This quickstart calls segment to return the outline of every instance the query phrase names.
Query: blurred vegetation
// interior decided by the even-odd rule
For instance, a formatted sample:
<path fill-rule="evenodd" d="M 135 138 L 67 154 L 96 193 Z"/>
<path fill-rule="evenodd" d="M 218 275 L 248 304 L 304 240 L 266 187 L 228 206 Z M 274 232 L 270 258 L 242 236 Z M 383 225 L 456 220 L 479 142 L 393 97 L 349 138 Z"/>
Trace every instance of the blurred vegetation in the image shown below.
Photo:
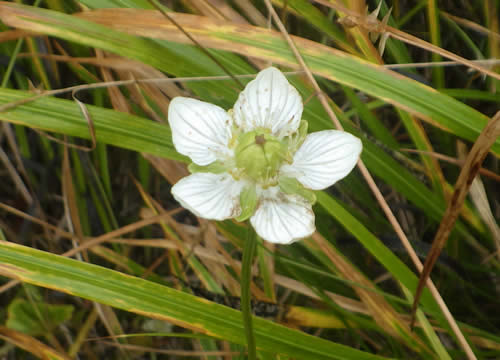
<path fill-rule="evenodd" d="M 167 121 L 168 102 L 175 96 L 191 96 L 230 109 L 243 85 L 261 69 L 272 64 L 289 73 L 288 78 L 303 96 L 310 132 L 335 127 L 267 9 L 268 0 L 162 0 L 163 15 L 150 0 L 18 0 L 0 3 L 0 238 L 0 359 L 176 359 L 181 358 L 244 359 L 246 341 L 239 310 L 240 272 L 246 226 L 232 221 L 216 222 L 199 219 L 179 207 L 169 192 L 172 184 L 187 174 L 185 157 L 175 153 Z M 319 195 L 315 206 L 317 234 L 287 247 L 259 243 L 251 291 L 256 318 L 254 326 L 259 359 L 369 359 L 374 358 L 429 359 L 500 359 L 500 252 L 499 139 L 490 149 L 431 276 L 471 350 L 468 354 L 433 295 L 425 289 L 418 309 L 416 328 L 410 329 L 410 311 L 419 275 L 414 262 L 372 192 L 377 186 L 421 262 L 425 261 L 468 152 L 500 105 L 500 42 L 500 1 L 395 1 L 271 0 L 277 12 L 344 128 L 364 140 L 363 160 L 376 182 L 370 186 L 360 169 Z M 440 48 L 474 63 L 447 58 Z"/>

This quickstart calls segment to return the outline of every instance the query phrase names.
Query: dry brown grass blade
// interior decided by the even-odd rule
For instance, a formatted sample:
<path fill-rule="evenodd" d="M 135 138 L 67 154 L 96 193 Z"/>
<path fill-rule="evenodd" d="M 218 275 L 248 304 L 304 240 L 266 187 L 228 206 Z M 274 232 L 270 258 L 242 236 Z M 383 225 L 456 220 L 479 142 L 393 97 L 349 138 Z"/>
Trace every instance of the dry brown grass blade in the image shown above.
<path fill-rule="evenodd" d="M 3 131 L 1 135 L 5 137 L 13 157 L 16 169 L 24 179 L 28 188 L 31 188 L 28 173 L 24 165 L 22 158 L 21 152 L 18 145 L 14 132 L 12 128 L 12 124 L 6 122 L 2 122 L 2 129 Z M 42 214 L 42 209 L 37 204 L 38 210 Z"/>
<path fill-rule="evenodd" d="M 6 327 L 0 325 L 0 338 L 19 347 L 30 353 L 34 356 L 38 358 L 43 360 L 47 359 L 58 360 L 71 360 L 70 357 L 46 345 L 35 338 L 31 336 Z"/>
<path fill-rule="evenodd" d="M 111 306 L 101 304 L 97 302 L 93 302 L 94 307 L 98 314 L 101 321 L 109 334 L 112 336 L 116 346 L 118 347 L 124 359 L 130 359 L 126 351 L 125 344 L 120 343 L 116 337 L 124 334 L 121 324 L 114 310 Z M 127 339 L 122 339 L 122 342 L 127 342 Z"/>
<path fill-rule="evenodd" d="M 93 328 L 97 318 L 97 312 L 94 307 L 87 316 L 83 324 L 79 328 L 78 333 L 68 350 L 69 357 L 75 358 L 84 342 L 85 342 L 89 333 Z"/>
<path fill-rule="evenodd" d="M 456 61 L 440 61 L 438 62 L 424 62 L 412 63 L 392 64 L 388 64 L 384 65 L 385 68 L 390 69 L 418 68 L 443 67 L 462 65 L 462 64 Z M 494 66 L 500 64 L 500 59 L 494 59 L 472 60 L 472 62 L 483 65 L 488 66 Z"/>
<path fill-rule="evenodd" d="M 218 66 L 238 84 L 241 89 L 244 87 L 240 80 L 237 78 L 218 60 L 213 56 L 209 50 L 208 50 L 201 44 L 188 32 L 171 16 L 154 0 L 147 0 L 153 6 L 180 31 L 194 44 Z"/>
<path fill-rule="evenodd" d="M 4 149 L 0 149 L 0 159 L 4 164 L 5 167 L 10 174 L 18 190 L 25 199 L 29 206 L 35 206 L 36 213 L 35 214 L 43 220 L 46 218 L 45 214 L 40 205 L 40 203 L 36 196 L 31 194 L 34 194 L 30 178 L 24 164 L 19 146 L 11 124 L 3 121 L 2 126 L 3 132 L 0 137 L 5 136 L 6 142 L 12 155 L 14 164 L 12 164 Z M 45 236 L 49 237 L 46 228 L 44 228 Z M 18 235 L 11 237 L 13 240 Z"/>
<path fill-rule="evenodd" d="M 9 30 L 0 32 L 0 43 L 4 42 L 11 41 L 27 37 L 33 35 L 33 33 L 25 30 L 21 30 L 17 29 L 15 30 Z"/>
<path fill-rule="evenodd" d="M 215 20 L 227 21 L 231 23 L 240 24 L 249 24 L 249 22 L 229 5 L 226 0 L 187 0 L 194 6 L 198 8 L 200 13 L 205 16 L 211 18 Z M 263 61 L 249 57 L 247 60 L 257 68 L 260 69 L 267 67 Z M 249 5 L 249 9 L 254 6 L 246 0 L 244 1 Z"/>
<path fill-rule="evenodd" d="M 180 247 L 178 242 L 170 239 L 160 238 L 142 239 L 132 238 L 115 238 L 108 241 L 110 243 L 125 244 L 131 246 L 138 246 L 165 249 L 175 250 L 179 251 Z M 193 254 L 199 257 L 207 258 L 212 261 L 215 261 L 224 265 L 229 265 L 229 262 L 221 255 L 217 253 L 212 249 L 208 249 L 200 246 L 193 249 Z"/>
<path fill-rule="evenodd" d="M 450 14 L 444 11 L 440 11 L 440 14 L 452 20 L 458 24 L 459 24 L 472 30 L 479 33 L 496 38 L 500 41 L 500 34 L 494 32 L 489 29 L 478 24 L 472 21 L 459 17 Z"/>
<path fill-rule="evenodd" d="M 89 147 L 71 143 L 65 140 L 64 141 L 54 136 L 53 136 L 46 132 L 42 130 L 34 128 L 32 128 L 35 132 L 51 141 L 67 147 L 80 150 L 90 152 L 88 151 L 93 151 L 95 147 L 95 145 Z"/>
<path fill-rule="evenodd" d="M 498 16 L 500 12 L 500 3 L 492 1 L 488 1 L 485 5 L 485 12 L 486 22 L 489 28 L 488 39 L 488 45 L 490 56 L 497 59 L 500 58 L 500 17 Z M 493 83 L 493 81 L 490 85 L 491 90 L 494 92 L 498 90 L 498 83 Z M 500 68 L 498 65 L 496 67 L 492 67 L 492 70 L 499 72 Z"/>
<path fill-rule="evenodd" d="M 206 16 L 211 17 L 215 19 L 225 20 L 226 19 L 222 12 L 220 11 L 219 7 L 214 6 L 206 0 L 183 0 L 186 7 L 187 12 L 195 14 L 202 14 Z M 225 3 L 221 4 L 222 5 Z"/>
<path fill-rule="evenodd" d="M 174 184 L 182 178 L 189 175 L 186 164 L 185 164 L 172 160 L 158 157 L 148 154 L 142 154 L 145 159 L 148 160 L 153 167 L 171 184 Z"/>
<path fill-rule="evenodd" d="M 57 226 L 48 223 L 33 216 L 27 214 L 17 209 L 6 204 L 0 202 L 0 208 L 11 213 L 15 215 L 23 218 L 39 225 L 46 229 L 54 231 L 57 235 L 69 239 L 74 239 L 75 237 L 74 235 L 68 232 L 61 229 Z"/>
<path fill-rule="evenodd" d="M 170 82 L 156 86 L 152 86 L 145 83 L 140 83 L 141 80 L 150 78 L 165 79 L 166 77 L 163 73 L 151 67 L 135 61 L 129 61 L 121 57 L 96 49 L 96 54 L 99 60 L 111 60 L 108 62 L 103 62 L 104 66 L 101 66 L 101 72 L 105 81 L 110 82 L 114 81 L 113 76 L 110 70 L 112 67 L 120 80 L 140 80 L 128 86 L 129 96 L 130 100 L 127 98 L 118 87 L 108 87 L 108 91 L 114 109 L 122 112 L 133 113 L 130 104 L 131 100 L 140 106 L 145 112 L 151 118 L 158 122 L 164 122 L 163 118 L 166 114 L 166 110 L 170 100 L 165 94 L 171 97 L 182 95 L 181 91 L 174 83 Z M 145 98 L 143 93 L 156 104 L 165 104 L 161 109 L 163 117 L 157 114 L 151 107 Z M 126 68 L 119 65 L 124 64 L 128 65 Z M 116 62 L 118 66 L 114 66 Z"/>
<path fill-rule="evenodd" d="M 200 13 L 206 16 L 216 19 L 225 20 L 229 20 L 236 23 L 247 23 L 246 19 L 233 9 L 227 1 L 223 0 L 188 0 L 191 5 L 199 10 Z"/>
<path fill-rule="evenodd" d="M 68 225 L 72 232 L 76 233 L 76 238 L 79 244 L 83 242 L 84 236 L 79 213 L 74 186 L 72 178 L 72 174 L 69 157 L 68 148 L 69 147 L 65 146 L 63 152 L 62 175 L 62 192 L 66 215 Z M 84 251 L 83 255 L 88 262 L 87 255 Z"/>
<path fill-rule="evenodd" d="M 200 222 L 202 230 L 202 236 L 205 248 L 213 249 L 223 256 L 229 265 L 236 274 L 240 275 L 241 271 L 241 267 L 224 248 L 217 237 L 215 222 L 200 219 Z M 227 267 L 222 264 L 207 259 L 199 258 L 206 268 L 210 270 L 211 275 L 227 289 L 232 296 L 239 296 L 241 293 L 241 289 L 239 281 L 231 275 Z M 260 289 L 252 282 L 251 288 L 253 296 L 259 300 L 268 300 Z"/>
<path fill-rule="evenodd" d="M 383 296 L 373 291 L 366 290 L 374 288 L 373 283 L 363 275 L 354 267 L 327 242 L 326 239 L 317 232 L 313 234 L 312 238 L 317 247 L 327 256 L 344 278 L 358 284 L 364 285 L 362 287 L 352 286 L 353 289 L 370 312 L 370 314 L 376 323 L 389 334 L 397 338 L 401 339 L 401 331 L 403 328 L 406 333 L 410 333 L 410 328 L 399 316 Z M 424 343 L 414 334 L 412 340 L 420 345 L 413 350 L 420 351 L 423 349 L 430 351 Z M 405 343 L 410 346 L 408 339 L 404 339 Z"/>
<path fill-rule="evenodd" d="M 71 59 L 72 57 L 67 55 L 69 54 L 61 43 L 56 39 L 52 38 L 51 43 L 54 49 L 54 52 L 57 51 L 59 55 L 56 55 L 51 52 L 50 54 L 41 54 L 38 56 L 42 59 L 49 59 L 52 64 L 54 64 L 54 67 L 58 68 L 60 67 L 56 65 L 59 60 L 58 57 L 65 57 Z M 88 82 L 100 82 L 101 80 L 84 66 L 82 64 L 73 61 L 68 64 L 68 67 L 73 68 L 78 73 L 85 74 L 88 78 Z M 23 53 L 18 55 L 18 57 L 23 56 L 30 56 L 30 53 Z"/>
<path fill-rule="evenodd" d="M 479 65 L 477 62 L 471 61 L 439 47 L 429 43 L 414 36 L 408 34 L 395 28 L 389 26 L 385 26 L 384 30 L 389 33 L 391 37 L 395 38 L 409 44 L 425 49 L 429 51 L 440 55 L 444 57 L 476 70 L 481 73 L 489 76 L 498 80 L 500 80 L 500 74 L 497 73 L 489 69 Z"/>
<path fill-rule="evenodd" d="M 488 228 L 496 245 L 498 255 L 500 256 L 500 239 L 500 229 L 492 212 L 484 185 L 479 176 L 477 176 L 472 183 L 469 191 L 470 197 L 476 208 L 480 217 L 481 217 Z M 462 142 L 458 140 L 457 148 L 460 158 L 466 158 L 467 154 L 467 146 Z"/>
<path fill-rule="evenodd" d="M 129 103 L 121 91 L 118 87 L 108 87 L 107 89 L 112 105 L 114 109 L 123 112 L 128 113 L 132 112 Z M 103 80 L 107 82 L 114 81 L 113 75 L 109 69 L 102 67 L 101 66 L 100 70 Z M 109 54 L 99 49 L 95 49 L 96 57 L 99 58 L 106 58 Z M 114 57 L 110 56 L 112 58 Z"/>
<path fill-rule="evenodd" d="M 461 166 L 463 167 L 464 161 L 442 154 L 436 152 L 428 151 L 423 151 L 414 149 L 410 149 L 400 148 L 399 151 L 414 153 L 424 154 L 449 163 Z M 500 182 L 500 175 L 497 174 L 485 168 L 481 167 L 479 170 L 479 174 L 486 176 L 496 181 Z"/>
<path fill-rule="evenodd" d="M 11 178 L 16 188 L 20 194 L 24 199 L 29 206 L 33 203 L 33 198 L 23 180 L 16 170 L 16 169 L 12 164 L 9 158 L 3 149 L 4 148 L 0 148 L 0 161 L 3 165 L 7 171 Z"/>
<path fill-rule="evenodd" d="M 168 106 L 172 97 L 184 95 L 183 91 L 174 82 L 168 82 L 154 86 L 150 85 L 150 84 L 138 82 L 128 87 L 130 94 L 130 99 L 141 107 L 148 116 L 158 122 L 165 122 Z M 157 79 L 167 78 L 164 74 L 157 70 L 152 68 L 147 68 L 145 67 L 132 70 L 133 71 L 120 70 L 116 71 L 119 77 L 123 79 L 127 77 L 136 79 L 138 80 L 150 78 L 159 78 Z M 151 99 L 152 102 L 161 105 L 158 113 L 153 109 L 146 98 Z"/>
<path fill-rule="evenodd" d="M 266 19 L 261 13 L 250 1 L 246 0 L 234 0 L 235 5 L 245 14 L 246 14 L 252 23 L 258 26 L 265 27 L 267 27 L 267 21 Z"/>
<path fill-rule="evenodd" d="M 228 1 L 224 0 L 208 0 L 206 1 L 212 5 L 212 6 L 216 8 L 222 13 L 225 18 L 232 22 L 239 23 L 248 23 L 244 16 L 242 16 L 239 12 L 234 9 Z"/>
<path fill-rule="evenodd" d="M 205 248 L 214 249 L 218 254 L 222 255 L 227 262 L 233 269 L 237 274 L 240 270 L 233 258 L 222 245 L 217 233 L 215 222 L 203 219 L 199 219 L 203 242 Z M 228 271 L 228 268 L 216 261 L 211 261 L 207 259 L 200 259 L 208 270 L 209 269 L 213 277 L 222 282 L 225 287 L 229 290 L 231 294 L 237 296 L 241 293 L 240 284 Z"/>
<path fill-rule="evenodd" d="M 159 224 L 163 227 L 166 237 L 169 237 L 174 240 L 177 244 L 181 254 L 185 257 L 189 257 L 192 252 L 192 247 L 190 250 L 189 246 L 195 246 L 197 242 L 192 239 L 191 235 L 186 232 L 182 226 L 170 216 L 166 216 L 165 221 L 159 222 Z M 146 219 L 152 217 L 158 216 L 158 214 L 168 214 L 168 212 L 146 192 L 140 183 L 133 177 L 132 178 L 133 182 L 140 194 L 142 199 L 149 208 L 142 212 L 141 217 Z M 167 225 L 171 227 L 180 238 L 180 239 L 176 236 L 169 236 L 168 229 L 164 226 Z"/>
<path fill-rule="evenodd" d="M 86 64 L 109 68 L 116 70 L 136 70 L 143 67 L 148 67 L 148 66 L 137 61 L 119 57 L 104 58 L 90 57 L 75 57 L 63 54 L 59 55 L 55 54 L 37 54 L 42 59 L 46 59 L 59 62 L 63 62 L 73 64 Z M 17 58 L 30 58 L 34 55 L 30 53 L 19 53 Z M 57 42 L 57 50 L 61 51 L 64 50 Z M 99 78 L 93 77 L 95 81 Z"/>
<path fill-rule="evenodd" d="M 326 295 L 338 305 L 348 311 L 354 312 L 366 315 L 369 315 L 370 313 L 365 304 L 357 300 L 352 299 L 348 297 L 325 291 L 325 295 Z M 304 295 L 313 299 L 322 300 L 319 296 L 307 286 L 300 282 L 294 279 L 277 274 L 274 279 L 276 283 L 283 287 Z"/>
<path fill-rule="evenodd" d="M 62 254 L 62 256 L 70 257 L 80 252 L 90 248 L 97 245 L 100 245 L 112 239 L 126 234 L 137 230 L 150 225 L 158 223 L 167 219 L 182 209 L 175 209 L 162 214 L 158 215 L 135 222 L 97 237 L 96 238 L 88 239 L 81 245 Z"/>
<path fill-rule="evenodd" d="M 344 23 L 348 23 L 352 26 L 359 26 L 371 32 L 382 33 L 388 34 L 394 38 L 404 42 L 421 48 L 440 55 L 444 57 L 455 61 L 496 79 L 500 80 L 500 74 L 478 65 L 474 62 L 464 58 L 425 41 L 390 26 L 384 24 L 376 19 L 368 17 L 352 11 L 343 6 L 339 1 L 323 0 L 313 0 L 313 1 L 336 10 L 347 14 L 348 18 L 343 20 Z"/>
<path fill-rule="evenodd" d="M 362 160 L 358 160 L 358 167 L 378 202 L 402 243 L 411 259 L 420 272 L 423 268 L 422 264 L 403 230 L 376 184 L 373 178 Z M 343 130 L 342 125 L 328 104 L 327 98 L 320 88 L 296 47 L 293 41 L 287 32 L 273 8 L 269 0 L 265 0 L 266 5 L 273 18 L 289 45 L 301 67 L 305 72 L 307 77 L 318 95 L 318 99 L 337 129 Z M 430 291 L 451 327 L 464 351 L 469 359 L 476 359 L 475 355 L 445 303 L 431 279 L 428 279 L 427 283 Z"/>
<path fill-rule="evenodd" d="M 490 121 L 483 130 L 477 139 L 468 155 L 464 165 L 457 180 L 454 191 L 434 239 L 431 249 L 427 255 L 423 270 L 422 269 L 416 292 L 412 309 L 412 325 L 413 323 L 416 310 L 421 294 L 432 269 L 440 254 L 457 219 L 466 196 L 473 181 L 479 170 L 483 161 L 487 155 L 491 146 L 500 135 L 500 110 Z"/>
<path fill-rule="evenodd" d="M 488 338 L 477 336 L 470 336 L 471 341 L 472 341 L 479 346 L 488 349 L 496 351 L 500 351 L 500 344 L 497 342 Z"/>

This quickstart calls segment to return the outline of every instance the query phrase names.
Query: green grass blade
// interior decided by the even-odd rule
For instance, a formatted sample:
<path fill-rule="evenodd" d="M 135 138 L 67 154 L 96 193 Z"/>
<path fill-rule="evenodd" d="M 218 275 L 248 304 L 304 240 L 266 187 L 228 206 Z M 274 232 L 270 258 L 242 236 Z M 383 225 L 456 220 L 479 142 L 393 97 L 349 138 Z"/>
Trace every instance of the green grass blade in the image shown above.
<path fill-rule="evenodd" d="M 91 105 L 86 105 L 94 124 L 97 141 L 136 151 L 148 153 L 183 161 L 185 158 L 176 152 L 171 142 L 171 133 L 169 127 L 136 116 Z M 4 112 L 0 112 L 0 120 L 35 128 L 90 139 L 88 124 L 82 115 L 78 106 L 75 102 L 66 100 L 51 98 L 43 98 Z M 0 105 L 33 96 L 32 93 L 16 90 L 0 89 Z"/>
<path fill-rule="evenodd" d="M 163 320 L 218 338 L 239 344 L 246 344 L 240 312 L 158 284 L 101 267 L 15 244 L 0 241 L 0 274 L 36 285 L 53 289 L 146 316 Z M 360 351 L 299 332 L 260 318 L 254 318 L 254 328 L 256 340 L 260 350 L 286 354 L 297 358 L 318 360 L 329 359 L 343 359 L 372 360 L 384 358 Z"/>

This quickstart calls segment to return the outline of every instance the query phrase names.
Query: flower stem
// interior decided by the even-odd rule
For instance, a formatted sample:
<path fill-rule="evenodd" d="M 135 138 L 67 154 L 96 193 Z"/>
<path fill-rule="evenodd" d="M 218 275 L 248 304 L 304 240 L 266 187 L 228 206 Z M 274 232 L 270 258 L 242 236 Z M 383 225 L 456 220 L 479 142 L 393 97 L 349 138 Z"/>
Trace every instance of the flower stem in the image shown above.
<path fill-rule="evenodd" d="M 243 323 L 245 330 L 247 342 L 248 360 L 256 360 L 256 346 L 252 323 L 251 293 L 252 265 L 256 249 L 257 242 L 256 235 L 251 225 L 248 224 L 247 238 L 244 244 L 241 277 L 241 309 L 243 317 Z"/>

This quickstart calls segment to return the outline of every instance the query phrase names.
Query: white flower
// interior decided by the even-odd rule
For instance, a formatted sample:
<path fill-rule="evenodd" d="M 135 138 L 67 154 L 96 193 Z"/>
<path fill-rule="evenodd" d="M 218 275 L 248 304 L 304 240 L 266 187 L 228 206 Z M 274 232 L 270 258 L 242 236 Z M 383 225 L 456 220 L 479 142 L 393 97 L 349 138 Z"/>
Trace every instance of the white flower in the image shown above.
<path fill-rule="evenodd" d="M 170 104 L 168 118 L 172 131 L 173 143 L 178 152 L 191 158 L 193 162 L 189 168 L 192 174 L 180 180 L 172 189 L 172 194 L 181 205 L 200 217 L 216 220 L 235 218 L 241 222 L 248 218 L 260 237 L 274 243 L 288 244 L 312 234 L 315 230 L 314 215 L 312 208 L 315 198 L 313 190 L 325 189 L 344 177 L 352 170 L 358 160 L 362 147 L 361 141 L 349 133 L 333 130 L 326 130 L 307 135 L 307 122 L 301 120 L 303 108 L 302 99 L 297 91 L 276 68 L 270 67 L 260 72 L 255 80 L 250 82 L 239 96 L 233 110 L 226 111 L 217 106 L 190 98 L 175 97 Z"/>

